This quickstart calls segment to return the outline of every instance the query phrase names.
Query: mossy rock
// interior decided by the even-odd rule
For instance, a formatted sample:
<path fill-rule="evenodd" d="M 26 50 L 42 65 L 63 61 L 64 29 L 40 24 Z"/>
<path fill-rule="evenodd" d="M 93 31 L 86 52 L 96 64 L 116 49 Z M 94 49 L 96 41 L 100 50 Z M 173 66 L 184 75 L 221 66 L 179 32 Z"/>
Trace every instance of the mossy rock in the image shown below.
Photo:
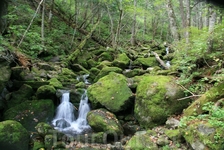
<path fill-rule="evenodd" d="M 35 75 L 36 73 L 33 72 L 28 69 L 25 69 L 25 68 L 21 66 L 16 66 L 18 67 L 13 67 L 11 68 L 12 72 L 12 76 L 11 78 L 22 81 L 33 81 L 37 78 L 40 78 Z"/>
<path fill-rule="evenodd" d="M 2 150 L 28 150 L 29 148 L 29 134 L 28 132 L 19 122 L 11 120 L 8 120 L 0 122 L 0 146 Z"/>
<path fill-rule="evenodd" d="M 48 134 L 52 134 L 54 129 L 53 128 L 52 126 L 44 122 L 39 122 L 35 127 L 35 128 L 39 135 L 41 135 L 43 137 L 47 135 Z"/>
<path fill-rule="evenodd" d="M 129 64 L 130 64 L 130 60 L 126 54 L 124 53 L 120 53 L 122 54 L 118 54 L 117 58 L 112 62 L 112 65 L 118 67 L 122 69 L 128 68 Z"/>
<path fill-rule="evenodd" d="M 185 124 L 188 126 L 182 126 L 180 129 L 181 132 L 183 136 L 187 143 L 189 143 L 193 149 L 199 149 L 197 148 L 203 149 L 222 150 L 224 147 L 224 143 L 223 138 L 224 136 L 223 127 L 219 127 L 211 125 L 208 121 L 202 120 L 196 119 L 198 120 L 190 120 Z"/>
<path fill-rule="evenodd" d="M 100 143 L 104 144 L 107 143 L 107 139 L 106 134 L 105 132 L 98 132 L 94 133 L 91 133 L 78 135 L 75 137 L 75 141 L 79 141 L 83 143 L 87 143 L 85 142 L 92 143 Z M 90 149 L 92 150 L 91 147 Z"/>
<path fill-rule="evenodd" d="M 158 63 L 154 57 L 149 57 L 147 58 L 138 58 L 134 61 L 132 65 L 137 66 L 141 66 L 145 68 L 150 67 L 158 66 Z"/>
<path fill-rule="evenodd" d="M 13 81 L 13 87 L 16 88 L 20 88 L 21 86 L 25 84 L 30 86 L 34 89 L 37 89 L 41 86 L 45 85 L 49 85 L 49 82 L 47 81 Z"/>
<path fill-rule="evenodd" d="M 134 136 L 132 136 L 132 137 L 126 144 L 124 149 L 131 150 L 146 150 L 144 149 L 151 150 L 159 150 L 158 146 L 151 140 L 150 136 L 151 135 L 144 131 L 138 131 L 140 132 L 136 132 Z"/>
<path fill-rule="evenodd" d="M 9 81 L 10 78 L 12 73 L 11 69 L 9 65 L 10 64 L 3 62 L 5 63 L 1 62 L 0 65 L 0 75 L 1 79 L 0 77 L 0 83 L 7 83 L 5 82 Z"/>
<path fill-rule="evenodd" d="M 137 69 L 129 70 L 130 69 L 123 71 L 123 73 L 126 77 L 131 78 L 135 76 L 139 76 L 142 75 L 148 71 L 144 71 L 146 70 L 135 68 Z"/>
<path fill-rule="evenodd" d="M 183 90 L 175 83 L 175 79 L 173 77 L 169 76 L 158 76 L 144 75 L 146 76 L 142 76 L 141 80 L 138 85 L 137 88 L 136 94 L 135 109 L 134 111 L 137 119 L 142 127 L 149 128 L 151 128 L 165 123 L 167 118 L 171 115 L 176 114 L 180 114 L 184 108 L 188 107 L 189 100 L 179 101 L 176 100 L 179 98 L 183 98 L 185 95 Z"/>
<path fill-rule="evenodd" d="M 100 54 L 98 61 L 100 62 L 105 60 L 112 61 L 113 61 L 114 57 L 113 59 L 113 53 L 112 53 L 109 51 L 104 51 L 104 52 Z"/>
<path fill-rule="evenodd" d="M 103 62 L 99 62 L 101 63 L 95 67 L 100 70 L 104 68 L 105 67 L 111 67 L 112 66 L 112 62 L 106 61 L 101 61 Z"/>
<path fill-rule="evenodd" d="M 127 84 L 127 80 L 126 79 L 123 75 L 112 72 L 108 75 L 98 80 L 99 81 L 89 86 L 87 90 L 88 91 L 87 93 L 90 101 L 94 109 L 100 106 L 104 106 L 105 107 L 112 112 L 118 112 L 126 109 L 127 108 L 130 101 L 130 97 L 132 96 L 132 92 L 129 88 Z"/>
<path fill-rule="evenodd" d="M 165 134 L 168 138 L 169 136 L 169 139 L 173 140 L 171 141 L 175 141 L 182 142 L 183 140 L 183 138 L 180 130 L 178 129 L 170 130 L 166 129 L 168 130 L 165 130 Z"/>
<path fill-rule="evenodd" d="M 119 135 L 123 134 L 123 129 L 118 120 L 114 114 L 110 112 L 105 109 L 96 109 L 98 110 L 93 110 L 88 113 L 87 115 L 87 119 L 89 124 L 94 131 L 99 132 L 103 132 L 108 134 L 109 135 L 115 135 L 113 134 Z"/>
<path fill-rule="evenodd" d="M 50 78 L 52 79 L 48 80 L 49 84 L 50 85 L 54 87 L 55 88 L 62 88 L 63 86 L 61 82 L 56 78 Z"/>
<path fill-rule="evenodd" d="M 53 119 L 54 111 L 54 105 L 52 101 L 53 100 L 34 100 L 30 101 L 26 101 L 18 105 L 7 110 L 4 114 L 4 120 L 15 120 L 21 123 L 27 130 L 31 131 L 35 131 L 35 126 L 40 122 L 47 122 L 52 120 Z"/>
<path fill-rule="evenodd" d="M 188 108 L 184 110 L 184 116 L 196 116 L 201 114 L 205 111 L 201 109 L 203 108 L 201 107 L 205 106 L 203 105 L 209 102 L 215 102 L 224 97 L 224 82 L 219 84 L 218 85 L 213 87 L 210 89 L 204 94 L 199 98 L 192 103 Z"/>
<path fill-rule="evenodd" d="M 111 72 L 122 73 L 122 69 L 121 69 L 117 67 L 106 67 L 102 68 L 102 69 L 99 73 L 94 80 L 94 82 L 96 82 L 101 78 L 107 75 Z"/>
<path fill-rule="evenodd" d="M 53 86 L 49 85 L 45 85 L 40 87 L 37 89 L 37 90 L 36 94 L 38 99 L 50 99 L 54 100 L 55 98 L 56 90 Z"/>
<path fill-rule="evenodd" d="M 79 64 L 73 64 L 72 63 L 71 68 L 74 72 L 80 72 L 81 71 L 86 73 L 84 74 L 89 74 L 89 71 L 84 68 L 84 67 Z"/>
<path fill-rule="evenodd" d="M 11 97 L 8 101 L 7 99 L 7 106 L 10 108 L 22 103 L 23 102 L 29 99 L 30 99 L 30 98 L 34 93 L 34 92 L 31 86 L 25 84 L 21 86 L 19 90 L 12 93 L 11 92 Z"/>

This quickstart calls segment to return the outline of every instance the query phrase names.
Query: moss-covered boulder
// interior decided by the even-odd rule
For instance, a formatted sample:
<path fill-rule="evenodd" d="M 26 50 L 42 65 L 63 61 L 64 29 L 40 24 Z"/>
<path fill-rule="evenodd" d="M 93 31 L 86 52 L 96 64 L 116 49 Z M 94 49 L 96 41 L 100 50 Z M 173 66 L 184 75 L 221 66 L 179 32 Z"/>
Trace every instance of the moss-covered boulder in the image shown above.
<path fill-rule="evenodd" d="M 128 144 L 126 144 L 124 149 L 131 150 L 146 150 L 144 149 L 151 150 L 157 150 L 159 149 L 155 142 L 152 141 L 150 136 L 152 135 L 145 131 L 138 131 L 140 132 L 136 132 L 134 136 L 132 136 L 132 138 L 126 143 Z"/>
<path fill-rule="evenodd" d="M 133 63 L 134 66 L 141 66 L 145 68 L 150 67 L 157 66 L 158 64 L 158 63 L 154 57 L 149 57 L 147 58 L 137 58 Z"/>
<path fill-rule="evenodd" d="M 49 85 L 45 85 L 40 87 L 37 89 L 36 95 L 38 99 L 50 99 L 54 100 L 55 98 L 56 90 L 53 86 Z"/>
<path fill-rule="evenodd" d="M 15 66 L 17 67 L 13 67 L 11 68 L 12 72 L 12 78 L 17 80 L 24 81 L 30 81 L 35 80 L 36 76 L 35 74 L 37 74 L 33 72 L 28 69 L 23 68 L 25 67 L 19 66 Z"/>
<path fill-rule="evenodd" d="M 215 102 L 224 97 L 224 82 L 219 84 L 218 85 L 213 87 L 210 89 L 204 94 L 199 98 L 192 103 L 188 108 L 184 110 L 184 116 L 196 116 L 201 114 L 205 111 L 201 109 L 203 108 L 201 107 L 205 106 L 203 105 L 209 102 Z"/>
<path fill-rule="evenodd" d="M 105 109 L 96 109 L 98 110 L 93 110 L 88 113 L 87 118 L 89 124 L 94 131 L 98 132 L 102 132 L 114 135 L 119 135 L 123 134 L 123 129 L 118 120 L 114 114 L 110 112 Z"/>
<path fill-rule="evenodd" d="M 44 122 L 39 122 L 35 127 L 36 131 L 37 129 L 38 134 L 42 136 L 43 137 L 47 135 L 48 134 L 52 134 L 54 129 L 53 128 L 52 126 Z"/>
<path fill-rule="evenodd" d="M 25 84 L 21 86 L 19 90 L 11 93 L 10 92 L 11 98 L 7 100 L 7 106 L 10 108 L 22 103 L 23 102 L 29 99 L 30 99 L 30 98 L 34 93 L 34 92 L 31 86 Z"/>
<path fill-rule="evenodd" d="M 52 79 L 48 80 L 49 84 L 50 85 L 54 87 L 55 88 L 62 88 L 63 86 L 61 82 L 56 78 L 50 78 Z"/>
<path fill-rule="evenodd" d="M 199 119 L 195 120 L 187 121 L 186 126 L 184 126 L 180 129 L 184 138 L 185 138 L 186 142 L 190 144 L 193 149 L 204 150 L 208 149 L 215 150 L 223 150 L 224 148 L 224 143 L 223 138 L 224 136 L 223 127 L 220 126 L 220 127 L 212 125 L 208 122 L 204 120 L 198 120 Z"/>
<path fill-rule="evenodd" d="M 92 104 L 93 108 L 97 108 L 99 106 L 103 106 L 105 107 L 112 112 L 118 112 L 126 109 L 127 108 L 130 101 L 130 97 L 132 96 L 132 92 L 129 88 L 127 84 L 127 80 L 126 79 L 123 75 L 112 72 L 110 74 L 102 78 L 95 83 L 89 86 L 87 90 L 88 95 L 89 99 Z"/>
<path fill-rule="evenodd" d="M 3 83 L 7 82 L 7 80 L 8 82 L 11 76 L 11 69 L 7 61 L 7 63 L 5 62 L 0 62 L 0 78 L 1 76 L 0 80 L 0 84 Z"/>
<path fill-rule="evenodd" d="M 122 73 L 122 69 L 121 69 L 117 67 L 106 67 L 102 68 L 102 69 L 96 77 L 95 76 L 94 82 L 96 82 L 101 78 L 107 75 L 111 72 Z"/>
<path fill-rule="evenodd" d="M 129 64 L 130 64 L 130 60 L 126 54 L 124 53 L 120 53 L 122 54 L 118 54 L 117 58 L 112 62 L 112 65 L 118 67 L 122 69 L 128 68 Z"/>
<path fill-rule="evenodd" d="M 29 134 L 28 132 L 19 122 L 11 120 L 8 120 L 0 122 L 0 146 L 2 150 L 28 150 L 29 146 Z"/>
<path fill-rule="evenodd" d="M 40 122 L 47 122 L 52 120 L 53 119 L 54 111 L 54 105 L 52 101 L 53 100 L 34 100 L 30 101 L 26 101 L 18 105 L 7 110 L 4 114 L 4 120 L 15 120 L 21 123 L 27 130 L 31 131 L 35 131 L 35 126 Z"/>
<path fill-rule="evenodd" d="M 157 126 L 165 123 L 168 116 L 175 114 L 178 114 L 182 112 L 182 110 L 188 106 L 189 100 L 179 101 L 176 99 L 184 97 L 185 95 L 182 89 L 175 83 L 175 79 L 173 77 L 169 76 L 158 76 L 144 75 L 146 76 L 142 76 L 142 78 L 137 87 L 136 96 L 136 100 L 135 109 L 134 111 L 137 119 L 142 127 L 149 128 Z"/>
<path fill-rule="evenodd" d="M 131 70 L 131 69 L 124 70 L 123 73 L 126 77 L 131 78 L 135 76 L 137 76 L 142 75 L 148 71 L 145 70 L 136 68 L 136 69 Z"/>
<path fill-rule="evenodd" d="M 48 85 L 50 83 L 47 81 L 20 81 L 16 80 L 14 81 L 13 82 L 13 88 L 14 88 L 18 89 L 19 88 L 23 85 L 25 84 L 30 86 L 35 90 L 39 88 L 39 87 L 44 85 Z"/>

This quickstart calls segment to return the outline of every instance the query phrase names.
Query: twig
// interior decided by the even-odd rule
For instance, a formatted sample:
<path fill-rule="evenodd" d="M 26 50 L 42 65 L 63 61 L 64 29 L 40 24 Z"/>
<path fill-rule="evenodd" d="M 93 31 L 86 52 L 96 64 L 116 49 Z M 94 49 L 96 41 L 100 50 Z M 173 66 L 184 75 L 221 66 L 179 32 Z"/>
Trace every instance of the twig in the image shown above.
<path fill-rule="evenodd" d="M 190 96 L 189 96 L 182 98 L 177 99 L 178 101 L 183 100 L 194 97 L 200 97 L 202 95 L 192 95 Z"/>
<path fill-rule="evenodd" d="M 178 84 L 179 85 L 184 89 L 186 90 L 193 95 L 195 95 L 195 94 L 183 86 L 184 85 Z"/>
<path fill-rule="evenodd" d="M 33 22 L 39 10 L 40 6 L 44 0 L 41 0 L 41 1 L 38 6 L 34 15 L 30 22 L 30 23 L 23 35 L 17 47 L 19 47 L 23 41 L 25 37 Z"/>

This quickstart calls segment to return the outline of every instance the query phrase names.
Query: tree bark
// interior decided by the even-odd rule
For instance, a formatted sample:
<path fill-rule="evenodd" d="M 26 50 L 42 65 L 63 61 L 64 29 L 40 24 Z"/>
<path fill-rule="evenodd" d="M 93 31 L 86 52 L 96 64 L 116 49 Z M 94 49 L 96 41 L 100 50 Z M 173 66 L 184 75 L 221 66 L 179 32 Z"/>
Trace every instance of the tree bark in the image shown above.
<path fill-rule="evenodd" d="M 173 8 L 171 1 L 172 0 L 166 0 L 166 9 L 167 7 L 168 16 L 170 24 L 170 30 L 173 37 L 174 41 L 179 41 L 180 37 L 178 31 L 178 27 L 176 21 L 176 19 Z"/>
<path fill-rule="evenodd" d="M 136 20 L 137 14 L 136 14 L 137 0 L 134 0 L 134 10 L 133 21 L 131 33 L 131 40 L 130 38 L 131 45 L 135 45 L 136 43 Z"/>

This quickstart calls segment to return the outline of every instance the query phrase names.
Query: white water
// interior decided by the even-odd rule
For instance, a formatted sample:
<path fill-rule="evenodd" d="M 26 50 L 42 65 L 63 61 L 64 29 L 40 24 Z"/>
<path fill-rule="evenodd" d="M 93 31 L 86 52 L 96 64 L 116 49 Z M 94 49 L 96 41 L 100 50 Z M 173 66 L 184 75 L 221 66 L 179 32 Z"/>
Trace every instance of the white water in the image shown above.
<path fill-rule="evenodd" d="M 63 93 L 61 100 L 61 102 L 57 109 L 55 118 L 54 119 L 52 122 L 54 128 L 62 132 L 72 135 L 80 134 L 88 130 L 90 130 L 90 126 L 89 126 L 86 118 L 87 116 L 87 114 L 90 110 L 89 104 L 88 103 L 87 90 L 85 89 L 80 101 L 77 120 L 74 115 L 75 111 L 73 104 L 69 102 L 69 92 Z M 89 83 L 87 80 L 85 83 Z M 86 79 L 86 77 L 82 77 L 84 78 Z"/>
<path fill-rule="evenodd" d="M 166 65 L 169 69 L 170 67 L 171 66 L 170 61 L 166 61 Z M 169 53 L 169 47 L 166 47 L 165 51 L 166 49 L 166 55 L 170 54 Z"/>

